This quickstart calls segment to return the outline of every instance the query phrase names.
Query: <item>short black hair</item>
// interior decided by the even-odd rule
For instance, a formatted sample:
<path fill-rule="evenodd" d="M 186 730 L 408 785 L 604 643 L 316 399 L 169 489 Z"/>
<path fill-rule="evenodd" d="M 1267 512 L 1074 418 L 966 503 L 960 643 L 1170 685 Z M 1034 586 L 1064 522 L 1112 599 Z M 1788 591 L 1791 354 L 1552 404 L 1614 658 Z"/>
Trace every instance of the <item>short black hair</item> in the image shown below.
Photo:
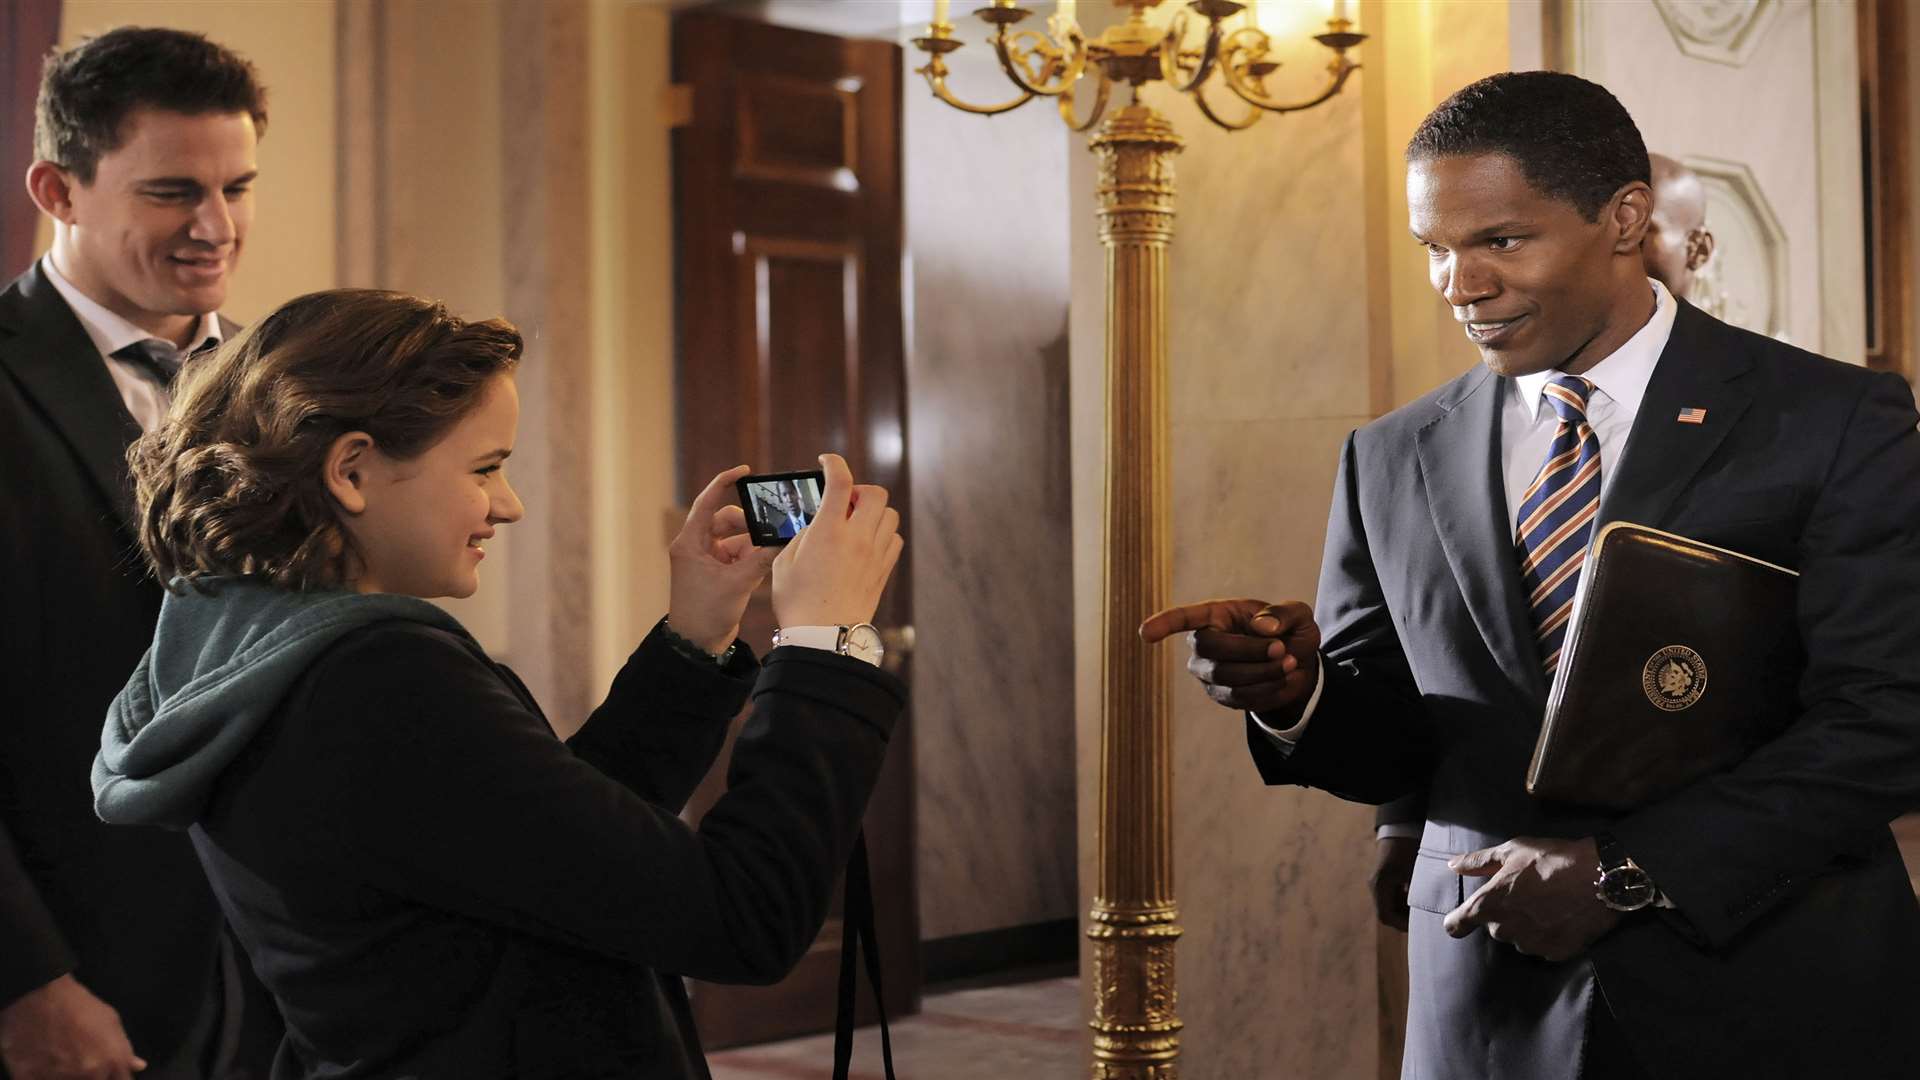
<path fill-rule="evenodd" d="M 1429 114 L 1413 135 L 1406 149 L 1407 161 L 1495 153 L 1513 158 L 1526 178 L 1539 192 L 1570 204 L 1592 222 L 1620 188 L 1634 181 L 1651 183 L 1649 158 L 1641 133 L 1619 101 L 1602 86 L 1570 74 L 1546 71 L 1498 73 L 1458 90 Z"/>
<path fill-rule="evenodd" d="M 36 103 L 34 146 L 36 157 L 54 163 L 86 183 L 92 182 L 100 158 L 120 146 L 123 122 L 130 112 L 145 107 L 192 115 L 246 113 L 252 118 L 257 136 L 264 134 L 267 118 L 266 91 L 250 61 L 196 33 L 160 28 L 122 27 L 84 40 L 69 50 L 50 53 L 45 61 Z"/>

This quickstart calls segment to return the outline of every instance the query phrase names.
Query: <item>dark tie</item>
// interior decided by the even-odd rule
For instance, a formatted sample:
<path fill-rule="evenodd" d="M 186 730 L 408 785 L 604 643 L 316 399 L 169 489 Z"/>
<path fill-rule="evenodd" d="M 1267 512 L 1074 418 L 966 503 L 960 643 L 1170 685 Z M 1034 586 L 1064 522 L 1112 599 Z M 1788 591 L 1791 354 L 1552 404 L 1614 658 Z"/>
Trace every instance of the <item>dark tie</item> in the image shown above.
<path fill-rule="evenodd" d="M 127 362 L 141 369 L 163 388 L 171 388 L 182 362 L 179 350 L 166 342 L 156 339 L 146 339 L 121 348 L 112 354 L 114 358 Z"/>
<path fill-rule="evenodd" d="M 163 388 L 171 389 L 184 359 L 179 349 L 161 339 L 149 338 L 124 347 L 114 352 L 112 357 L 132 364 L 141 369 Z M 216 338 L 210 337 L 190 352 L 188 358 L 219 344 Z"/>
<path fill-rule="evenodd" d="M 1556 670 L 1567 629 L 1573 601 L 1597 513 L 1601 487 L 1600 444 L 1585 414 L 1594 385 L 1584 378 L 1561 375 L 1549 380 L 1542 393 L 1561 421 L 1544 464 L 1521 502 L 1516 529 L 1516 546 L 1545 671 L 1550 678 Z"/>

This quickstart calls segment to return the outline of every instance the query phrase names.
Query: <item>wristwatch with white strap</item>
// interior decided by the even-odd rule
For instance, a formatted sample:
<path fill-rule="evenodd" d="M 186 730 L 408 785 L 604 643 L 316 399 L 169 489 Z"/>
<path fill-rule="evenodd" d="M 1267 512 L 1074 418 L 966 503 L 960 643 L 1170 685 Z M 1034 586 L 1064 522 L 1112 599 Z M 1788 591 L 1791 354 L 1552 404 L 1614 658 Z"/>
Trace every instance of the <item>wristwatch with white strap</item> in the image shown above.
<path fill-rule="evenodd" d="M 777 629 L 772 637 L 775 647 L 788 646 L 815 648 L 858 659 L 879 667 L 885 652 L 879 632 L 872 624 L 863 623 L 849 626 L 800 626 Z"/>

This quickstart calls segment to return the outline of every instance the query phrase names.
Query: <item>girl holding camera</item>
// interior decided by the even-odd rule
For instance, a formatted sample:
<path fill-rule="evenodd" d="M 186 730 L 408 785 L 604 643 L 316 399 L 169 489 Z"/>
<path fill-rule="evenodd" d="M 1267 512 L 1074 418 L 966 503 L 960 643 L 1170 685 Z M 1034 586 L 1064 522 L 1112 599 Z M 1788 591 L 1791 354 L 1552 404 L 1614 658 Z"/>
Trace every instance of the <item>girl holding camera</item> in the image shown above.
<path fill-rule="evenodd" d="M 729 490 L 745 468 L 723 472 L 700 494 L 671 549 L 671 605 L 575 736 L 560 742 L 522 683 L 427 597 L 472 595 L 490 537 L 524 513 L 504 471 L 515 440 L 520 335 L 504 321 L 463 322 L 435 303 L 387 291 L 337 290 L 297 298 L 184 371 L 167 424 L 132 446 L 141 547 L 168 588 L 154 643 L 109 714 L 93 778 L 97 809 L 105 821 L 187 828 L 233 929 L 287 1019 L 274 1077 L 707 1077 L 680 976 L 723 982 L 775 982 L 805 953 L 821 926 L 904 700 L 902 684 L 866 661 L 819 648 L 778 647 L 760 664 L 736 637 L 751 591 L 771 572 L 774 610 L 783 627 L 867 624 L 900 554 L 899 517 L 879 487 L 856 487 L 843 460 L 827 454 L 820 520 L 784 549 L 754 548 Z M 677 815 L 721 748 L 730 720 L 751 700 L 753 713 L 733 748 L 727 793 L 694 829 Z"/>

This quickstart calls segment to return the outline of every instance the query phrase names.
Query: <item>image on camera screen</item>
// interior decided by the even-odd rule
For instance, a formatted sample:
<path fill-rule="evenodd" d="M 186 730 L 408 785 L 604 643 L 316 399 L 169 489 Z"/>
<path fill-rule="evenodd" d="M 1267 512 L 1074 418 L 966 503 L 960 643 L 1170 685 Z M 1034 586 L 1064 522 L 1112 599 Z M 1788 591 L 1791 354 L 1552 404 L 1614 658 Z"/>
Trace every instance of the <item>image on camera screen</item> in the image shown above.
<path fill-rule="evenodd" d="M 791 540 L 813 520 L 818 511 L 822 495 L 820 481 L 813 475 L 752 480 L 745 484 L 749 513 L 753 520 L 752 533 L 779 541 Z"/>

